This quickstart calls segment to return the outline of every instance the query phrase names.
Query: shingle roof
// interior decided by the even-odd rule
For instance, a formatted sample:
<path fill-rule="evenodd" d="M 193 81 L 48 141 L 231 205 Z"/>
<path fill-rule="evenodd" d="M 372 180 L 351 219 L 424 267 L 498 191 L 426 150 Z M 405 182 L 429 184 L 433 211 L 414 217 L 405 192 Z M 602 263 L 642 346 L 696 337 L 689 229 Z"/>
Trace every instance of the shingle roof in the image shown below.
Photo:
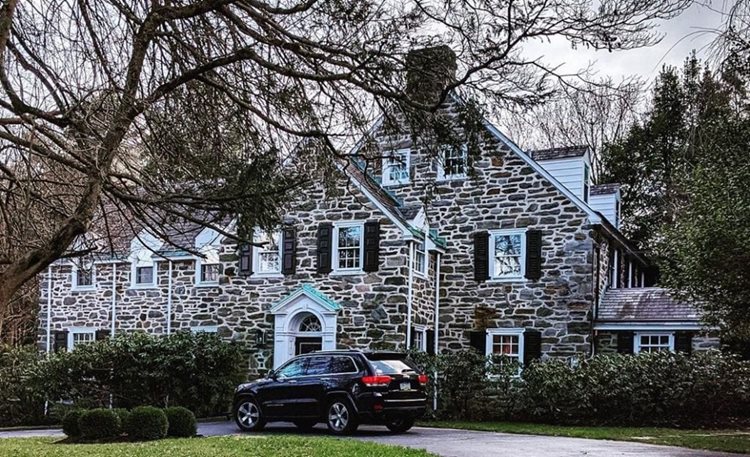
<path fill-rule="evenodd" d="M 549 160 L 583 156 L 588 151 L 589 147 L 585 145 L 575 145 L 572 146 L 552 148 L 529 151 L 532 158 L 537 161 L 542 160 Z"/>
<path fill-rule="evenodd" d="M 618 322 L 627 321 L 697 321 L 701 318 L 695 306 L 675 298 L 668 289 L 653 287 L 645 288 L 627 288 L 609 289 L 603 296 L 598 309 L 597 321 L 614 321 Z"/>
<path fill-rule="evenodd" d="M 590 195 L 603 195 L 616 193 L 620 188 L 620 184 L 614 183 L 609 183 L 607 184 L 603 184 L 595 185 L 591 186 L 590 191 Z"/>

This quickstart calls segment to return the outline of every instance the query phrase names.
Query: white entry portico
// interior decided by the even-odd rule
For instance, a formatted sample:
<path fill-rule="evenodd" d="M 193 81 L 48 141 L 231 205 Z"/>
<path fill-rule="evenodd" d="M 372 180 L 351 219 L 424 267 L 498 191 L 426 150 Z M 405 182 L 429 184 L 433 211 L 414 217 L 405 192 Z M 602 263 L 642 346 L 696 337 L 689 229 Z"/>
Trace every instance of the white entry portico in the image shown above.
<path fill-rule="evenodd" d="M 341 308 L 340 305 L 310 285 L 306 284 L 275 304 L 270 311 L 274 316 L 274 352 L 273 367 L 277 368 L 292 357 L 311 348 L 326 350 L 336 349 L 336 323 L 337 315 Z"/>

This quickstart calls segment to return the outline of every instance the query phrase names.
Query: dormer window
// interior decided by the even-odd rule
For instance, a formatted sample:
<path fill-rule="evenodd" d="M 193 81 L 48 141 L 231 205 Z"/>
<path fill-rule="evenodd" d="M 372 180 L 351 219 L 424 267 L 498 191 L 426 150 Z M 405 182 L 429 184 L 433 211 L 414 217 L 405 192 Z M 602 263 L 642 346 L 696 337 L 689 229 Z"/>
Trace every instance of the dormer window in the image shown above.
<path fill-rule="evenodd" d="M 439 149 L 437 175 L 438 180 L 442 180 L 461 179 L 466 177 L 467 171 L 467 150 L 465 146 L 457 147 L 445 145 Z"/>
<path fill-rule="evenodd" d="M 401 150 L 391 151 L 388 156 L 383 158 L 383 164 L 382 168 L 383 172 L 382 179 L 382 184 L 385 186 L 407 184 L 410 180 L 410 149 L 399 149 Z"/>

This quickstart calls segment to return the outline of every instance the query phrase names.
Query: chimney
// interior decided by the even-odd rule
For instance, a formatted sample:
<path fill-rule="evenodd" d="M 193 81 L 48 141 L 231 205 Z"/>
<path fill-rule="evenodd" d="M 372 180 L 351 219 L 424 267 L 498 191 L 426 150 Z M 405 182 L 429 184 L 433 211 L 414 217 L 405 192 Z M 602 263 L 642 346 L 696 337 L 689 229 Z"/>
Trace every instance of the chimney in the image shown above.
<path fill-rule="evenodd" d="M 446 45 L 411 50 L 406 57 L 406 93 L 412 101 L 427 105 L 436 105 L 440 100 L 440 95 L 447 85 L 455 81 L 457 69 L 457 60 L 456 55 L 451 48 Z"/>

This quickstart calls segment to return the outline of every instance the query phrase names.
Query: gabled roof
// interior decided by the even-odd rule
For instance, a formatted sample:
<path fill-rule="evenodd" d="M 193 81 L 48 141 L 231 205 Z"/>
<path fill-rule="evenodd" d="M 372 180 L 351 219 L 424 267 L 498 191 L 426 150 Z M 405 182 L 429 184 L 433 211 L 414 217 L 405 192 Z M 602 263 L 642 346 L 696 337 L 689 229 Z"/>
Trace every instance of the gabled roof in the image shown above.
<path fill-rule="evenodd" d="M 675 298 L 668 289 L 655 287 L 647 287 L 645 288 L 619 288 L 607 290 L 601 299 L 598 309 L 597 318 L 598 322 L 690 322 L 698 322 L 700 318 L 699 310 L 693 305 Z"/>
<path fill-rule="evenodd" d="M 603 195 L 614 194 L 618 192 L 620 188 L 620 184 L 614 183 L 609 183 L 607 184 L 602 184 L 594 185 L 590 187 L 590 195 Z"/>
<path fill-rule="evenodd" d="M 531 152 L 531 157 L 535 160 L 552 160 L 584 156 L 588 151 L 589 147 L 585 145 L 573 145 L 575 146 L 560 147 L 536 150 Z"/>
<path fill-rule="evenodd" d="M 303 285 L 284 298 L 275 303 L 270 310 L 270 314 L 278 313 L 283 310 L 285 306 L 302 296 L 306 296 L 325 309 L 330 312 L 337 312 L 342 309 L 341 305 L 318 290 L 310 284 L 303 284 Z"/>

